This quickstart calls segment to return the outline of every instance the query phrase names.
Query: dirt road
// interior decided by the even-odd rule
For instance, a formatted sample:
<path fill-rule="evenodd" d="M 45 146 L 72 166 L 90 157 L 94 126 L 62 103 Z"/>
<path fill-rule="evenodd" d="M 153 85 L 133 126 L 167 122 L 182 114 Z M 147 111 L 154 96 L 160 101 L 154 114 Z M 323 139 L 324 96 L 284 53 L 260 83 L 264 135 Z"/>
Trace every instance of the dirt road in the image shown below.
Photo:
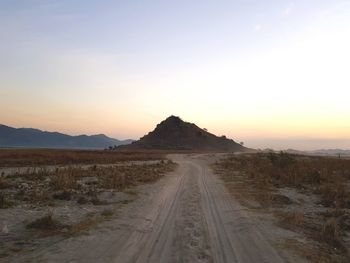
<path fill-rule="evenodd" d="M 154 184 L 145 186 L 141 189 L 141 194 L 137 200 L 130 204 L 115 218 L 87 234 L 60 242 L 39 252 L 19 258 L 18 261 L 53 262 L 108 262 L 127 263 L 135 262 L 139 263 L 148 262 L 152 263 L 161 262 L 241 262 L 251 263 L 274 262 L 297 262 L 284 251 L 276 250 L 271 244 L 271 229 L 265 229 L 246 214 L 244 209 L 232 198 L 219 178 L 211 172 L 207 162 L 214 156 L 198 155 L 194 156 L 182 155 L 173 155 L 172 159 L 179 164 L 177 170 Z"/>

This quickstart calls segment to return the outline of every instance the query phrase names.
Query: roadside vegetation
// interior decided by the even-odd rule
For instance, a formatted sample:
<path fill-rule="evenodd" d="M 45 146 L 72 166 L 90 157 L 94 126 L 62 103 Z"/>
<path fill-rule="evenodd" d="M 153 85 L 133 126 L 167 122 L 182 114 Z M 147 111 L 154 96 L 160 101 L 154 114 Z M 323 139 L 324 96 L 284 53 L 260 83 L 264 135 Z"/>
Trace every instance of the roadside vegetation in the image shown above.
<path fill-rule="evenodd" d="M 18 204 L 29 203 L 33 205 L 49 205 L 55 200 L 61 200 L 82 202 L 82 197 L 91 202 L 96 202 L 97 195 L 102 192 L 107 190 L 122 191 L 126 189 L 137 185 L 141 183 L 146 183 L 154 181 L 158 179 L 173 168 L 175 164 L 170 161 L 160 160 L 135 164 L 127 164 L 102 166 L 94 165 L 86 167 L 73 167 L 57 168 L 52 171 L 44 169 L 40 169 L 29 173 L 13 174 L 5 177 L 1 177 L 0 183 L 3 189 L 2 194 L 15 205 Z"/>
<path fill-rule="evenodd" d="M 288 154 L 283 152 L 278 153 L 271 152 L 265 153 L 238 155 L 232 155 L 218 162 L 214 166 L 215 171 L 220 174 L 230 190 L 242 204 L 256 211 L 273 213 L 277 220 L 278 225 L 288 229 L 305 235 L 308 239 L 313 241 L 313 245 L 307 246 L 293 242 L 288 242 L 288 246 L 297 250 L 309 260 L 316 262 L 349 262 L 350 256 L 350 164 L 350 160 L 330 157 L 314 157 Z"/>
<path fill-rule="evenodd" d="M 31 167 L 32 169 L 23 169 L 19 172 L 0 174 L 0 256 L 6 257 L 13 252 L 21 251 L 36 244 L 35 239 L 42 238 L 47 238 L 44 244 L 48 244 L 56 238 L 50 239 L 55 236 L 65 238 L 85 232 L 98 224 L 118 215 L 119 209 L 134 200 L 138 196 L 137 186 L 155 181 L 174 169 L 176 165 L 172 161 L 165 159 L 164 154 L 156 153 L 131 153 L 113 154 L 106 159 L 97 159 L 97 163 L 91 160 L 89 165 L 70 165 L 50 167 Z M 22 154 L 13 152 L 10 156 L 17 156 L 8 162 L 12 164 L 28 159 L 27 163 L 46 164 L 52 161 L 57 155 L 59 160 L 67 160 L 67 155 L 72 154 L 71 160 L 84 163 L 100 153 L 78 152 L 63 151 L 63 156 L 58 155 L 60 151 L 48 151 L 49 155 L 40 159 L 46 150 L 40 151 L 30 159 L 27 152 Z M 8 167 L 8 163 L 1 159 L 2 164 Z M 107 160 L 114 162 L 107 164 Z M 101 152 L 101 156 L 106 156 Z"/>
<path fill-rule="evenodd" d="M 0 167 L 18 167 L 29 166 L 60 165 L 87 164 L 109 164 L 121 162 L 155 160 L 166 159 L 166 152 L 158 151 L 125 151 L 93 150 L 82 150 L 38 149 L 0 149 Z"/>

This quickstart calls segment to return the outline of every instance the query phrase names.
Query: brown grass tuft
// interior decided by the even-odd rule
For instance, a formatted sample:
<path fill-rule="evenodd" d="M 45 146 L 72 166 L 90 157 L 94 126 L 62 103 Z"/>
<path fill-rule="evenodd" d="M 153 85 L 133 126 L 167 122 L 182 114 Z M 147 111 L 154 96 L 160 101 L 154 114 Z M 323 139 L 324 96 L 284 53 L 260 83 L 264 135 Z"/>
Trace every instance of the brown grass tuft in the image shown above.
<path fill-rule="evenodd" d="M 50 212 L 49 214 L 37 219 L 34 221 L 28 224 L 27 223 L 27 228 L 37 229 L 42 230 L 58 230 L 63 228 L 65 226 L 53 218 L 53 216 Z"/>
<path fill-rule="evenodd" d="M 110 209 L 106 209 L 102 211 L 101 214 L 102 216 L 106 217 L 110 217 L 115 213 Z"/>
<path fill-rule="evenodd" d="M 340 240 L 341 240 L 341 230 L 337 219 L 335 218 L 331 218 L 327 220 L 327 221 L 323 226 L 322 232 L 321 233 L 321 237 L 323 240 L 324 241 L 336 247 L 340 247 L 342 243 Z"/>
<path fill-rule="evenodd" d="M 77 177 L 77 173 L 80 172 L 80 173 L 83 171 L 78 171 L 78 169 L 68 168 L 70 169 L 59 170 L 50 176 L 51 180 L 51 184 L 54 190 L 64 190 L 73 189 L 77 188 L 77 183 L 76 185 Z"/>
<path fill-rule="evenodd" d="M 278 212 L 274 214 L 280 219 L 280 224 L 288 228 L 303 227 L 305 223 L 305 216 L 303 212 L 297 211 L 293 211 L 295 212 Z"/>
<path fill-rule="evenodd" d="M 0 209 L 4 209 L 12 207 L 13 203 L 14 202 L 9 201 L 7 195 L 6 197 L 5 193 L 1 193 L 0 191 Z"/>
<path fill-rule="evenodd" d="M 10 187 L 10 185 L 7 180 L 3 177 L 0 176 L 0 189 L 5 189 L 9 187 Z"/>

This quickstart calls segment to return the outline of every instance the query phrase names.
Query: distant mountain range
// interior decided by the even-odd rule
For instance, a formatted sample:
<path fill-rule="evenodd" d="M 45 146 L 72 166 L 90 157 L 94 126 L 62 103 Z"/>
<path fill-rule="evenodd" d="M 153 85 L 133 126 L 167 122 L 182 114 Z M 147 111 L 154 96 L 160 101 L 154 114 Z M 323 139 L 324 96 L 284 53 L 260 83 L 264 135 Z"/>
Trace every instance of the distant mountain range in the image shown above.
<path fill-rule="evenodd" d="M 310 152 L 316 155 L 342 155 L 349 156 L 350 154 L 350 150 L 336 149 L 322 149 L 313 151 Z"/>
<path fill-rule="evenodd" d="M 200 128 L 193 123 L 185 122 L 177 116 L 171 116 L 159 124 L 158 124 L 154 131 L 150 132 L 139 140 L 134 142 L 130 145 L 120 146 L 116 149 L 125 150 L 150 149 L 153 150 L 183 150 L 206 151 L 232 152 L 241 151 L 247 151 L 248 149 L 237 143 L 233 140 L 229 139 L 224 136 L 219 137 L 210 133 L 205 129 Z"/>
<path fill-rule="evenodd" d="M 308 151 L 303 151 L 291 149 L 288 149 L 284 151 L 291 154 L 309 155 L 322 156 L 350 156 L 350 150 L 338 149 L 323 149 Z M 266 150 L 264 151 L 269 151 L 267 150 Z"/>
<path fill-rule="evenodd" d="M 56 148 L 97 149 L 101 149 L 106 148 L 110 146 L 117 146 L 122 145 L 129 144 L 134 140 L 119 140 L 112 138 L 108 137 L 103 134 L 88 136 L 86 135 L 72 136 L 56 132 L 49 132 L 36 129 L 28 128 L 15 128 L 6 126 L 0 124 L 0 147 L 12 147 L 35 148 Z"/>

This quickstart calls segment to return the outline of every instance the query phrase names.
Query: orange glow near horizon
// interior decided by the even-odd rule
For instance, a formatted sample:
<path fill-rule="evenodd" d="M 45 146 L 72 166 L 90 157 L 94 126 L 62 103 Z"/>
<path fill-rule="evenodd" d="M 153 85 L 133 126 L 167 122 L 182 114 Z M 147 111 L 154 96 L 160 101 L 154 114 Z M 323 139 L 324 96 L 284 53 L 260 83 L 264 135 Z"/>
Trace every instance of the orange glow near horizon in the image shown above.
<path fill-rule="evenodd" d="M 137 139 L 152 130 L 160 122 L 170 115 L 175 115 L 219 135 L 224 135 L 238 141 L 244 141 L 252 147 L 269 147 L 271 142 L 275 148 L 294 147 L 301 149 L 332 147 L 350 148 L 350 108 L 349 104 L 350 92 L 349 64 L 350 58 L 350 4 L 339 0 L 306 2 L 295 1 L 292 9 L 288 1 L 243 4 L 239 1 L 214 2 L 200 5 L 191 2 L 141 3 L 137 10 L 139 19 L 132 19 L 136 7 L 128 1 L 115 1 L 109 5 L 84 4 L 84 8 L 73 8 L 68 0 L 49 7 L 30 3 L 26 6 L 1 3 L 0 9 L 7 14 L 0 17 L 0 23 L 8 26 L 0 28 L 0 35 L 6 36 L 0 45 L 0 123 L 16 127 L 30 127 L 75 135 L 101 133 L 120 139 Z M 296 144 L 290 140 L 300 140 Z"/>

